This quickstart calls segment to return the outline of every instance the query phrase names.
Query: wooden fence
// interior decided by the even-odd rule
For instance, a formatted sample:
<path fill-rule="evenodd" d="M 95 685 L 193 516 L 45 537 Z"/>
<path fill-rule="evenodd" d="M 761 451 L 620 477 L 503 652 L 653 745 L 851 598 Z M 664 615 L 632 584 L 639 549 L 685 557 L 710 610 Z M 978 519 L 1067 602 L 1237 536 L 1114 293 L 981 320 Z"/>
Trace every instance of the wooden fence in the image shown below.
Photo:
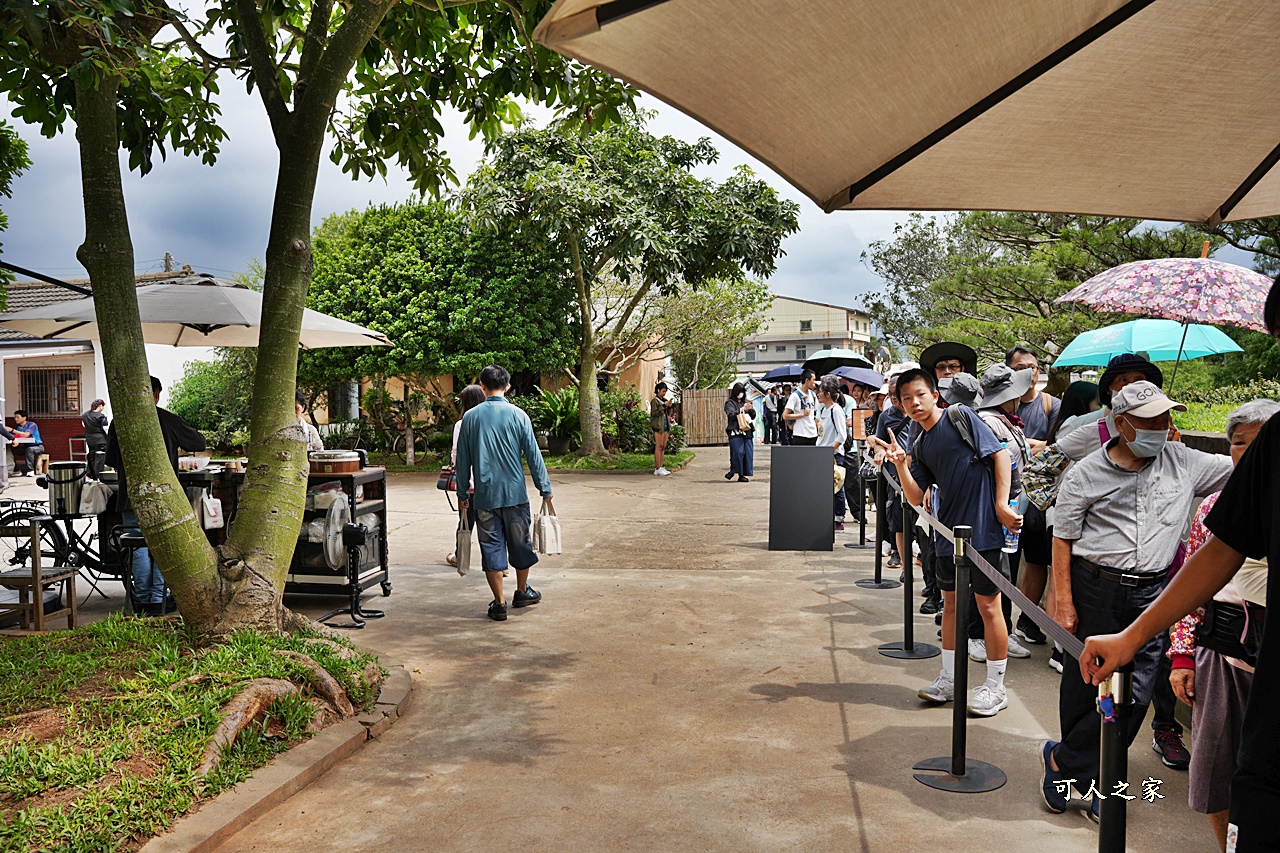
<path fill-rule="evenodd" d="M 684 390 L 681 394 L 681 405 L 682 423 L 686 432 L 686 440 L 688 445 L 727 445 L 726 420 L 724 409 L 727 393 L 725 389 L 705 389 L 703 390 Z"/>

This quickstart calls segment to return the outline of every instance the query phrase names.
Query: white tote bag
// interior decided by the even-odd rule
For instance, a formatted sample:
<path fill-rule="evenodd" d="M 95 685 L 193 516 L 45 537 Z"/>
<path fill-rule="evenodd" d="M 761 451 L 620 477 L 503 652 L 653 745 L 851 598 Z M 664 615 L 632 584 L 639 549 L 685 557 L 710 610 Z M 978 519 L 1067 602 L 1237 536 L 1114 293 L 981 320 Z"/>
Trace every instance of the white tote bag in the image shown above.
<path fill-rule="evenodd" d="M 471 533 L 466 510 L 462 510 L 456 536 L 455 558 L 457 562 L 457 571 L 460 576 L 464 576 L 469 572 L 471 552 Z"/>
<path fill-rule="evenodd" d="M 561 531 L 558 517 L 544 498 L 540 512 L 534 520 L 532 528 L 532 542 L 534 549 L 538 554 L 547 555 L 561 555 Z"/>

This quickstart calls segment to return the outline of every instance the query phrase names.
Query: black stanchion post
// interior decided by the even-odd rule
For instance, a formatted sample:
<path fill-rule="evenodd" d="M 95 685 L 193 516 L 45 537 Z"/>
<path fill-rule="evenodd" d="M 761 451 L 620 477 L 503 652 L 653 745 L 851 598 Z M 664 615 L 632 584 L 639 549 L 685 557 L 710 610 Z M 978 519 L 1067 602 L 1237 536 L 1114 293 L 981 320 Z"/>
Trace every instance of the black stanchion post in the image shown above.
<path fill-rule="evenodd" d="M 845 543 L 845 548 L 860 549 L 869 547 L 866 538 L 866 505 L 865 501 L 866 491 L 866 482 L 861 471 L 861 463 L 857 468 L 857 492 L 859 504 L 858 513 L 859 536 L 857 543 Z M 874 545 L 879 553 L 879 541 Z M 848 509 L 853 509 L 851 504 Z"/>
<path fill-rule="evenodd" d="M 970 571 L 968 555 L 972 530 L 969 526 L 957 526 L 954 531 L 956 589 L 955 596 L 955 663 L 952 738 L 952 755 L 924 760 L 912 766 L 917 770 L 943 771 L 938 775 L 915 773 L 914 778 L 927 786 L 946 791 L 972 793 L 992 791 L 1002 787 L 1008 779 L 1003 771 L 991 764 L 967 758 L 967 710 L 968 674 L 967 670 L 968 598 Z"/>
<path fill-rule="evenodd" d="M 879 647 L 880 653 L 888 657 L 900 659 L 922 659 L 940 655 L 940 649 L 935 645 L 914 642 L 914 617 L 913 608 L 914 582 L 913 573 L 914 559 L 912 554 L 914 518 L 914 511 L 909 502 L 903 500 L 904 547 L 903 555 L 904 577 L 904 641 L 884 644 Z"/>
<path fill-rule="evenodd" d="M 1117 790 L 1116 783 L 1127 781 L 1127 749 L 1125 732 L 1129 724 L 1127 719 L 1132 712 L 1132 681 L 1133 665 L 1130 663 L 1115 671 L 1110 679 L 1099 686 L 1098 710 L 1102 717 L 1100 745 L 1100 769 L 1099 790 L 1104 793 Z M 1098 853 L 1123 853 L 1126 845 L 1127 815 L 1127 801 L 1119 796 L 1109 795 L 1100 800 Z"/>
<path fill-rule="evenodd" d="M 877 477 L 876 499 L 877 510 L 874 577 L 869 579 L 865 578 L 855 581 L 855 585 L 865 588 L 874 589 L 890 589 L 899 587 L 899 582 L 882 578 L 883 554 L 882 542 L 885 540 L 887 531 L 887 512 L 885 512 L 886 496 L 885 475 L 881 472 Z"/>

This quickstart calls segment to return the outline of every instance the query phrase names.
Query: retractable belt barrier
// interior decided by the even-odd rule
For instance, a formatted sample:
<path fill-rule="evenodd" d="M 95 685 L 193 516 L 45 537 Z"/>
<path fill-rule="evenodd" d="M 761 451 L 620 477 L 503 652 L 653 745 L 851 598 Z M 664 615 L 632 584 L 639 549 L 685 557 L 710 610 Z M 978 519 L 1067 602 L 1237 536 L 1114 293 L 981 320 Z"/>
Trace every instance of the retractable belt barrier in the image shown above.
<path fill-rule="evenodd" d="M 997 767 L 967 757 L 967 709 L 964 705 L 968 682 L 968 656 L 966 652 L 968 629 L 968 595 L 955 595 L 955 667 L 951 755 L 919 761 L 911 769 L 929 772 L 913 774 L 915 779 L 931 787 L 952 792 L 973 793 L 995 790 L 1006 782 L 1005 774 Z M 983 573 L 1072 658 L 1079 660 L 1084 654 L 1084 643 L 1060 625 L 974 549 L 969 540 L 972 528 L 960 526 L 954 532 L 921 507 L 909 503 L 901 486 L 891 478 L 880 477 L 902 496 L 904 507 L 909 506 L 935 531 L 955 546 L 956 590 L 968 590 L 971 564 Z M 1127 719 L 1132 712 L 1132 663 L 1120 668 L 1098 687 L 1097 709 L 1101 717 L 1099 776 L 1100 791 L 1111 790 L 1127 776 Z M 1108 796 L 1099 800 L 1098 853 L 1124 853 L 1127 824 L 1126 800 L 1118 796 Z M 905 610 L 905 646 L 910 649 L 913 615 L 909 605 Z M 903 555 L 908 602 L 912 593 L 908 553 Z M 882 523 L 878 512 L 877 527 Z"/>
<path fill-rule="evenodd" d="M 976 549 L 970 548 L 968 556 L 972 563 L 1015 603 L 1023 614 L 1030 618 L 1068 654 L 1078 660 L 1083 655 L 1084 645 L 1082 641 L 1069 632 L 1048 614 L 1019 590 L 1004 574 L 988 563 Z M 913 509 L 935 531 L 954 545 L 955 537 L 951 530 L 920 506 L 911 505 Z M 901 486 L 890 478 L 885 478 L 892 488 L 902 496 L 904 504 L 909 503 Z"/>

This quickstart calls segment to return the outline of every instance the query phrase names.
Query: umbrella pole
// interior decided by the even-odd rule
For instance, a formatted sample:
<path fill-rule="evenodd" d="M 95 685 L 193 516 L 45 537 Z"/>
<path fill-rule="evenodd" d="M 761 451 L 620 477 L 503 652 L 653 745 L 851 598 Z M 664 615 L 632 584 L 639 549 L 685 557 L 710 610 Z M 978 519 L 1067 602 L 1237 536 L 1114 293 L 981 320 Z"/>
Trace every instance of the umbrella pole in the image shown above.
<path fill-rule="evenodd" d="M 1173 392 L 1180 360 L 1185 346 L 1185 342 L 1189 327 L 1189 322 L 1184 324 L 1183 333 L 1172 376 L 1171 376 L 1169 388 L 1167 393 L 1171 396 Z"/>

